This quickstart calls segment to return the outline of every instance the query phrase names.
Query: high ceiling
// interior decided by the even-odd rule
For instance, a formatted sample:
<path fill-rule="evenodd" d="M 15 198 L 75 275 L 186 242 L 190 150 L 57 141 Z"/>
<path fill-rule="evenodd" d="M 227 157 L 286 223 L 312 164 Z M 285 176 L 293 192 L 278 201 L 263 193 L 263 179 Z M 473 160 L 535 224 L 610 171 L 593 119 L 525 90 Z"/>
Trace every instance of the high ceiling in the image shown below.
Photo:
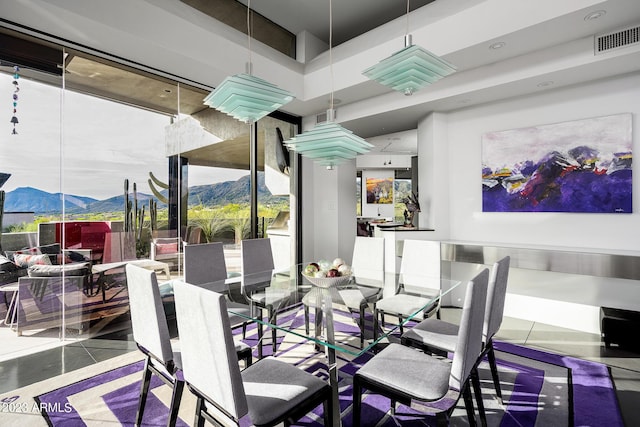
<path fill-rule="evenodd" d="M 326 112 L 331 91 L 338 100 L 336 119 L 345 127 L 366 138 L 378 137 L 387 154 L 401 146 L 394 134 L 417 128 L 418 121 L 432 112 L 447 112 L 516 97 L 533 95 L 640 70 L 640 42 L 599 54 L 594 53 L 594 36 L 640 25 L 640 0 L 539 0 L 535 2 L 508 0 L 412 0 L 408 28 L 415 43 L 446 59 L 459 68 L 456 73 L 409 97 L 404 96 L 364 77 L 361 71 L 402 48 L 402 37 L 407 31 L 405 0 L 333 0 L 333 21 L 334 47 L 331 57 L 326 50 L 329 29 L 328 0 L 253 0 L 251 8 L 296 36 L 305 30 L 320 42 L 306 45 L 297 51 L 305 58 L 299 62 L 261 43 L 252 43 L 253 73 L 295 93 L 296 99 L 282 108 L 285 112 L 302 116 L 305 128 L 314 125 L 317 115 Z M 114 0 L 110 2 L 92 2 L 90 6 L 79 8 L 77 0 L 25 0 L 17 3 L 0 2 L 0 16 L 10 22 L 124 58 L 138 64 L 198 83 L 203 87 L 215 87 L 227 76 L 243 71 L 247 60 L 247 37 L 241 32 L 243 8 L 238 9 L 239 26 L 233 27 L 178 0 Z M 236 0 L 188 0 L 190 4 L 232 2 Z M 136 84 L 131 91 L 122 90 L 118 96 L 136 95 Z M 193 108 L 198 108 L 198 91 L 193 94 Z M 86 77 L 82 83 L 89 86 L 93 77 Z M 157 90 L 166 90 L 159 84 Z"/>
<path fill-rule="evenodd" d="M 333 44 L 335 46 L 361 35 L 406 14 L 407 0 L 333 0 L 332 4 Z M 271 0 L 267 2 L 257 0 L 250 3 L 253 10 L 294 34 L 307 31 L 328 44 L 329 40 L 329 2 L 316 0 Z M 436 0 L 410 0 L 409 4 L 410 12 Z M 239 0 L 243 4 L 247 6 L 248 0 Z"/>

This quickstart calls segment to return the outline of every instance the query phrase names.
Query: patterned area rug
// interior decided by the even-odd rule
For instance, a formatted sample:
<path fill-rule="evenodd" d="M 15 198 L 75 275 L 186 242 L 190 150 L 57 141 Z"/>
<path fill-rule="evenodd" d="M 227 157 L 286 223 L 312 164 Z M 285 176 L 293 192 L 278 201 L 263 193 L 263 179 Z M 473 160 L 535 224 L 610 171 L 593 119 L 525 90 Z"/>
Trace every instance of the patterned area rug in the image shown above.
<path fill-rule="evenodd" d="M 486 361 L 480 365 L 483 397 L 489 426 L 521 427 L 546 426 L 623 426 L 613 386 L 607 367 L 601 364 L 545 352 L 498 341 L 496 345 L 500 377 L 504 400 L 502 404 L 497 400 Z M 67 374 L 57 385 L 47 381 L 0 397 L 0 403 L 4 409 L 0 414 L 0 425 L 50 425 L 54 426 L 133 425 L 136 413 L 143 364 L 140 353 L 132 353 L 82 370 L 75 375 Z M 363 401 L 363 426 L 389 427 L 394 426 L 424 426 L 435 425 L 435 418 L 400 405 L 393 417 L 389 412 L 389 400 L 374 394 L 366 394 Z M 315 353 L 313 344 L 293 334 L 278 336 L 277 357 L 323 378 L 328 378 L 324 354 Z M 340 371 L 340 399 L 343 427 L 351 427 L 352 377 L 355 371 L 373 355 L 367 354 L 351 359 L 338 352 Z M 144 425 L 153 426 L 166 425 L 171 389 L 154 377 L 145 412 Z M 179 426 L 192 426 L 196 399 L 185 389 L 179 414 Z M 343 313 L 339 319 L 338 332 L 353 341 L 354 348 L 359 345 L 359 331 L 348 313 Z M 322 410 L 321 406 L 295 425 L 304 426 L 320 426 Z M 451 426 L 469 426 L 464 408 L 460 402 L 451 419 Z M 278 322 L 290 322 L 293 326 L 305 328 L 301 309 L 281 318 Z M 255 326 L 248 331 L 247 342 L 255 344 L 256 335 Z M 269 354 L 271 345 L 264 345 L 264 353 Z M 33 416 L 27 422 L 26 415 Z"/>

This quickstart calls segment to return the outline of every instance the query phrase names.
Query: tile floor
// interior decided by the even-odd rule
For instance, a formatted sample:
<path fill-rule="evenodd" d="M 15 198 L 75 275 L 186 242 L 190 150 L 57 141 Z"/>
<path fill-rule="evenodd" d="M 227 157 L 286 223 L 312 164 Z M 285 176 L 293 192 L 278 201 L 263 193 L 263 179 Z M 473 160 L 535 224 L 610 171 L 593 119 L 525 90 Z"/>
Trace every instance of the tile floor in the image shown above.
<path fill-rule="evenodd" d="M 496 339 L 529 346 L 544 350 L 601 362 L 609 366 L 614 380 L 621 409 L 626 426 L 636 426 L 640 424 L 640 353 L 614 346 L 606 350 L 598 335 L 569 330 L 538 323 L 506 317 Z M 41 343 L 31 351 L 25 348 L 17 352 L 2 354 L 2 350 L 11 347 L 11 331 L 0 325 L 0 375 L 0 393 L 8 391 L 117 356 L 128 352 L 137 351 L 130 332 L 126 327 L 127 321 L 123 321 L 118 330 L 90 339 L 74 341 L 63 346 L 54 346 L 56 339 L 50 338 L 48 343 Z M 455 321 L 458 314 L 457 310 L 445 310 L 442 317 L 446 320 Z M 18 337 L 22 341 L 29 337 Z M 175 335 L 174 328 L 171 335 Z"/>

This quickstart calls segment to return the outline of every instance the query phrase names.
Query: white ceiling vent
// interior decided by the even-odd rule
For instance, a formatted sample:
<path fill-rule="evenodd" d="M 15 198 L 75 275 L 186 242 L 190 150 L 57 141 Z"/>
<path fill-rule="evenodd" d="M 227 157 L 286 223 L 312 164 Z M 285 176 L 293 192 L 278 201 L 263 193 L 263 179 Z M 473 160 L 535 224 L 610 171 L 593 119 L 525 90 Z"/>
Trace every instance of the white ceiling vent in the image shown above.
<path fill-rule="evenodd" d="M 594 41 L 594 54 L 600 54 L 613 50 L 635 45 L 640 43 L 640 24 L 632 27 L 625 29 L 600 35 L 596 35 Z"/>

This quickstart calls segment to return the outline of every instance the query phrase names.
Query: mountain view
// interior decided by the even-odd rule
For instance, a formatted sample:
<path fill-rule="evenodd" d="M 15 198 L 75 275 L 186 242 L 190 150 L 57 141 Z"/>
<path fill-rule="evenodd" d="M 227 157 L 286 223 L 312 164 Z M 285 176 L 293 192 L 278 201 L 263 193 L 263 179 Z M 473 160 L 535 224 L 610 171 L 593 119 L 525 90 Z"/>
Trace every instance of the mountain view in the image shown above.
<path fill-rule="evenodd" d="M 247 175 L 235 181 L 229 181 L 206 185 L 193 186 L 189 188 L 188 206 L 201 205 L 211 207 L 223 206 L 232 203 L 242 204 L 250 202 L 250 177 Z M 6 212 L 33 212 L 37 214 L 52 214 L 61 212 L 63 194 L 59 193 L 49 193 L 32 187 L 22 187 L 6 193 L 4 208 Z M 113 212 L 123 210 L 124 198 L 123 194 L 103 200 L 98 200 L 88 197 L 64 194 L 66 212 L 70 214 Z M 276 204 L 289 201 L 287 196 L 273 196 L 266 186 L 263 172 L 258 172 L 258 198 L 261 204 Z M 139 203 L 145 203 L 154 196 L 138 192 L 137 197 Z M 166 206 L 158 202 L 159 209 Z M 162 194 L 166 197 L 168 191 L 164 190 Z M 129 197 L 133 197 L 131 191 Z"/>

